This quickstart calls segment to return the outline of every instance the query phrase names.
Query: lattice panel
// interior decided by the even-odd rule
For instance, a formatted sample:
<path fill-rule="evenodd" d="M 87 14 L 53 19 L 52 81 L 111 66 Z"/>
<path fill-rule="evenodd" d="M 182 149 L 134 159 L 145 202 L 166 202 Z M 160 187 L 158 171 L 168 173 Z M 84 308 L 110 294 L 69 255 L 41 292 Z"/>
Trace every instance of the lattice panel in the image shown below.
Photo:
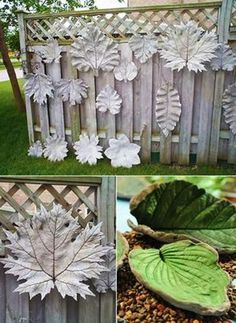
<path fill-rule="evenodd" d="M 64 209 L 68 210 L 72 208 L 72 213 L 74 217 L 78 217 L 80 224 L 84 226 L 91 221 L 96 221 L 97 215 L 97 186 L 60 185 L 46 184 L 8 183 L 0 183 L 0 222 L 2 226 L 8 229 L 12 229 L 12 223 L 16 218 L 16 213 L 19 213 L 26 218 L 28 217 L 40 208 L 40 205 L 44 205 L 46 209 L 51 209 L 54 203 L 61 204 Z M 6 218 L 6 212 L 13 215 L 9 218 Z"/>
<path fill-rule="evenodd" d="M 81 15 L 81 13 L 77 15 L 66 16 L 55 15 L 50 17 L 40 18 L 26 17 L 26 37 L 28 44 L 38 41 L 43 42 L 52 37 L 58 38 L 60 42 L 71 40 L 75 40 L 81 33 L 88 23 L 93 23 L 99 27 L 102 31 L 110 37 L 115 39 L 124 40 L 126 39 L 135 33 L 163 33 L 167 27 L 182 21 L 185 22 L 192 20 L 196 21 L 200 26 L 206 30 L 212 30 L 216 31 L 218 15 L 218 7 L 211 7 L 209 8 L 173 9 L 166 10 L 148 9 L 145 12 L 135 11 L 98 14 L 97 15 L 95 10 L 93 15 Z"/>

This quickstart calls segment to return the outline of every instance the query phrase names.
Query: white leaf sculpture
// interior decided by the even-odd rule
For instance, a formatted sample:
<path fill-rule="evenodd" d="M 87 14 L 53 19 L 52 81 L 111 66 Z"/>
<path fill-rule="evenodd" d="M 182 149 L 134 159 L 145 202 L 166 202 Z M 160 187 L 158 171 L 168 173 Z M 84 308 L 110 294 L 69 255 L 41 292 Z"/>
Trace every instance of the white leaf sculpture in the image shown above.
<path fill-rule="evenodd" d="M 104 257 L 105 261 L 104 265 L 109 270 L 107 271 L 102 272 L 98 279 L 93 279 L 93 283 L 98 293 L 106 293 L 110 288 L 112 291 L 116 291 L 116 252 L 113 244 L 107 245 L 111 247 L 112 247 Z"/>
<path fill-rule="evenodd" d="M 167 137 L 171 131 L 175 128 L 176 124 L 179 120 L 179 119 L 181 112 L 181 106 L 178 92 L 177 91 L 170 83 L 166 83 L 161 86 L 157 93 L 156 102 L 156 118 L 158 125 L 162 131 L 165 136 Z"/>
<path fill-rule="evenodd" d="M 130 47 L 134 53 L 135 56 L 142 64 L 147 62 L 153 55 L 153 54 L 157 53 L 158 49 L 158 41 L 157 37 L 153 34 L 142 35 L 136 34 L 138 35 L 134 35 L 130 38 L 129 43 Z"/>
<path fill-rule="evenodd" d="M 56 63 L 60 63 L 61 53 L 62 49 L 58 44 L 57 40 L 55 39 L 50 39 L 47 44 L 46 46 L 42 46 L 41 48 L 37 53 L 42 59 L 44 63 L 48 63 L 47 64 L 55 62 Z"/>
<path fill-rule="evenodd" d="M 76 142 L 75 142 L 73 147 L 75 151 L 76 157 L 77 155 L 76 159 L 80 161 L 82 164 L 89 163 L 89 165 L 93 165 L 97 164 L 97 160 L 103 158 L 102 153 L 103 148 L 102 147 L 98 145 L 99 141 L 98 137 L 94 135 L 93 135 L 89 138 L 88 136 L 83 134 L 84 135 L 80 135 L 80 140 Z"/>
<path fill-rule="evenodd" d="M 210 65 L 213 71 L 223 70 L 232 71 L 236 65 L 236 54 L 234 53 L 233 53 L 232 49 L 229 45 L 222 43 L 220 43 L 217 48 L 215 52 L 215 57 L 211 60 Z"/>
<path fill-rule="evenodd" d="M 127 81 L 131 81 L 137 77 L 138 71 L 137 67 L 134 62 L 131 62 L 127 60 L 123 60 L 119 65 L 114 68 L 114 75 L 117 81 L 123 81 L 126 83 Z"/>
<path fill-rule="evenodd" d="M 60 161 L 64 160 L 64 159 L 67 155 L 68 151 L 67 147 L 67 143 L 64 139 L 60 137 L 55 134 L 56 135 L 50 136 L 46 139 L 44 151 L 44 157 L 49 159 L 49 160 L 53 162 Z"/>
<path fill-rule="evenodd" d="M 115 66 L 119 64 L 120 57 L 118 50 L 118 44 L 114 42 L 109 38 L 103 34 L 97 26 L 93 25 L 89 25 L 86 30 L 81 33 L 81 37 L 75 40 L 75 42 L 71 45 L 72 65 L 75 66 L 78 70 L 86 72 L 92 69 L 97 77 L 99 69 L 109 72 L 113 70 Z"/>
<path fill-rule="evenodd" d="M 236 135 L 236 88 L 235 84 L 232 84 L 226 89 L 223 95 L 222 105 L 223 105 L 225 121 L 229 126 L 233 134 Z"/>
<path fill-rule="evenodd" d="M 43 148 L 41 143 L 39 140 L 37 141 L 32 145 L 30 147 L 28 151 L 28 156 L 37 157 L 42 157 L 43 152 Z"/>
<path fill-rule="evenodd" d="M 53 98 L 53 94 L 54 88 L 53 86 L 51 77 L 44 74 L 38 73 L 40 74 L 31 74 L 31 73 L 26 75 L 26 81 L 24 86 L 25 90 L 25 94 L 29 97 L 33 96 L 34 102 L 36 102 L 42 105 L 47 102 L 47 96 Z"/>
<path fill-rule="evenodd" d="M 61 79 L 60 81 L 56 83 L 56 86 L 57 94 L 62 97 L 62 101 L 64 102 L 69 101 L 71 105 L 81 104 L 82 100 L 87 98 L 87 94 L 88 86 L 83 80 L 79 79 L 73 80 L 75 79 L 66 80 L 68 79 Z"/>
<path fill-rule="evenodd" d="M 204 64 L 212 59 L 215 55 L 215 51 L 218 45 L 217 42 L 217 35 L 213 32 L 208 32 L 199 27 L 197 23 L 191 21 L 174 26 L 174 28 L 170 28 L 166 31 L 167 36 L 162 36 L 163 43 L 160 52 L 161 57 L 167 60 L 166 67 L 179 71 L 186 66 L 189 69 L 187 70 L 196 72 L 206 70 Z"/>
<path fill-rule="evenodd" d="M 112 114 L 114 115 L 119 113 L 121 108 L 122 100 L 120 96 L 114 88 L 109 85 L 107 85 L 99 94 L 97 97 L 96 102 L 96 107 L 100 112 L 104 112 L 108 111 Z"/>
<path fill-rule="evenodd" d="M 105 154 L 107 158 L 111 159 L 111 165 L 114 167 L 123 167 L 130 168 L 134 165 L 136 165 L 140 164 L 140 159 L 138 155 L 139 152 L 141 147 L 136 144 L 130 142 L 127 136 L 125 135 L 121 135 L 119 139 L 110 139 L 109 142 L 109 148 L 106 149 L 104 153 Z"/>
<path fill-rule="evenodd" d="M 0 261 L 5 264 L 5 268 L 8 269 L 6 273 L 18 276 L 18 280 L 24 280 L 14 291 L 21 293 L 29 293 L 31 298 L 40 293 L 42 299 L 50 293 L 51 289 L 56 288 L 63 298 L 67 295 L 77 299 L 77 294 L 80 294 L 84 299 L 88 295 L 94 295 L 89 288 L 89 285 L 85 283 L 88 279 L 98 278 L 101 272 L 108 270 L 102 264 L 103 258 L 109 250 L 109 247 L 102 246 L 100 242 L 104 237 L 103 233 L 100 231 L 102 223 L 94 226 L 89 223 L 83 230 L 78 223 L 78 219 L 71 216 L 71 211 L 67 212 L 59 205 L 53 205 L 53 210 L 47 211 L 42 205 L 40 212 L 29 219 L 23 219 L 17 223 L 17 231 L 13 233 L 9 231 L 5 230 L 7 238 L 11 243 L 5 247 L 11 250 L 12 255 Z"/>

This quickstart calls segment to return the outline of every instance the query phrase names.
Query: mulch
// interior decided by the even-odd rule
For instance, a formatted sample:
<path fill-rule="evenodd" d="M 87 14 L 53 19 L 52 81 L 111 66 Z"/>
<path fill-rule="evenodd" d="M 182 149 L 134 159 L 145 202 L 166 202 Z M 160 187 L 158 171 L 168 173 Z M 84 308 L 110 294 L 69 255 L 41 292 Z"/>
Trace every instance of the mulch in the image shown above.
<path fill-rule="evenodd" d="M 156 294 L 148 290 L 136 280 L 129 267 L 127 258 L 122 266 L 118 271 L 117 283 L 118 287 L 117 304 L 117 322 L 122 323 L 153 323 L 157 322 L 170 323 L 229 323 L 233 320 L 236 320 L 236 288 L 229 286 L 228 293 L 231 303 L 231 308 L 227 314 L 219 317 L 203 316 L 177 308 L 164 301 Z M 124 234 L 129 243 L 131 251 L 136 246 L 140 246 L 143 248 L 147 248 L 151 247 L 160 248 L 162 244 L 148 237 L 145 237 L 132 231 Z M 232 255 L 225 255 L 220 256 L 220 264 L 222 268 L 228 272 L 232 279 L 236 279 L 236 254 Z"/>

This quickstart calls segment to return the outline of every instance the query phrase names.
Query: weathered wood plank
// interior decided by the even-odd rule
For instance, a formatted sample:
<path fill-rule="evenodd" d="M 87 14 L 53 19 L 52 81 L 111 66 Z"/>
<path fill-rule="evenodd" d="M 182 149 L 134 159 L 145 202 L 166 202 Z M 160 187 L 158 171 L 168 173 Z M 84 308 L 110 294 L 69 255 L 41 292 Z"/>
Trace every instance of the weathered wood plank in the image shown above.
<path fill-rule="evenodd" d="M 95 105 L 96 97 L 95 82 L 95 78 L 93 73 L 94 72 L 90 70 L 89 72 L 82 72 L 80 73 L 80 77 L 87 83 L 88 87 L 88 98 L 84 101 L 82 105 L 82 109 L 84 109 L 84 111 L 86 118 L 86 127 L 82 126 L 82 128 L 86 128 L 87 132 L 89 136 L 98 134 L 97 133 L 97 128 L 96 109 Z"/>
<path fill-rule="evenodd" d="M 189 163 L 190 145 L 191 137 L 192 121 L 193 105 L 194 83 L 194 72 L 189 72 L 186 67 L 183 72 L 182 89 L 182 108 L 180 120 L 180 124 L 179 147 L 179 159 L 178 161 L 180 165 L 188 165 Z"/>
<path fill-rule="evenodd" d="M 4 271 L 3 264 L 0 264 L 0 314 L 0 323 L 6 323 L 6 287 L 5 276 L 6 278 Z"/>
<path fill-rule="evenodd" d="M 66 300 L 61 297 L 61 296 L 56 289 L 54 289 L 46 296 L 45 303 L 45 323 L 67 323 L 66 320 Z"/>
<path fill-rule="evenodd" d="M 141 82 L 140 91 L 140 95 L 141 115 L 140 113 L 141 121 L 141 131 L 140 129 L 141 137 L 140 141 L 141 145 L 141 156 L 142 162 L 150 162 L 151 158 L 151 142 L 152 120 L 152 58 L 146 63 L 141 65 L 140 76 L 140 84 Z"/>
<path fill-rule="evenodd" d="M 219 71 L 217 72 L 216 73 L 215 83 L 214 96 L 214 100 L 212 118 L 212 122 L 210 143 L 209 156 L 209 164 L 214 165 L 218 164 L 217 163 L 218 151 L 219 147 L 220 125 L 221 121 L 222 105 L 222 98 L 224 90 L 225 71 Z"/>
<path fill-rule="evenodd" d="M 42 301 L 40 295 L 36 295 L 38 296 L 33 297 L 31 301 L 30 299 L 29 306 L 30 318 L 30 322 L 37 323 L 41 323 L 45 322 L 45 300 Z"/>
<path fill-rule="evenodd" d="M 78 315 L 79 317 L 78 322 L 81 323 L 85 323 L 83 322 L 90 323 L 101 323 L 100 318 L 100 297 L 98 293 L 97 295 L 93 287 L 91 287 L 92 292 L 96 294 L 95 296 L 88 296 L 87 295 L 86 300 L 80 297 L 79 298 L 79 311 Z"/>
<path fill-rule="evenodd" d="M 79 323 L 78 318 L 79 305 L 79 301 L 75 301 L 74 299 L 70 297 L 66 297 L 67 315 L 67 323 Z"/>

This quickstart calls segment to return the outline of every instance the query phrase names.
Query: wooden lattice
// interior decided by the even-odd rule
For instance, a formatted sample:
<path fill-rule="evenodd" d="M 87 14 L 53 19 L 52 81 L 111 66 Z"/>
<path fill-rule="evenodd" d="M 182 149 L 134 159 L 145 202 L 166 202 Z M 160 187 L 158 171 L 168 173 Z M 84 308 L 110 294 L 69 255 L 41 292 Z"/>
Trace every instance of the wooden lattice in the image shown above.
<path fill-rule="evenodd" d="M 17 218 L 18 214 L 20 214 L 26 218 L 31 216 L 42 205 L 47 209 L 51 209 L 54 203 L 61 204 L 64 209 L 68 210 L 72 209 L 73 216 L 78 217 L 80 224 L 84 226 L 91 221 L 96 221 L 97 217 L 97 193 L 98 185 L 81 185 L 70 183 L 71 184 L 64 183 L 59 185 L 52 182 L 50 183 L 35 184 L 22 182 L 6 183 L 0 182 L 0 222 L 1 226 L 7 229 L 14 229 L 14 222 Z M 0 231 L 0 236 L 2 236 L 2 231 Z"/>
<path fill-rule="evenodd" d="M 118 12 L 113 10 L 107 11 L 95 11 L 60 14 L 55 14 L 50 16 L 44 15 L 25 15 L 26 31 L 26 37 L 28 44 L 32 44 L 36 42 L 44 42 L 50 37 L 58 38 L 60 43 L 73 41 L 79 36 L 88 23 L 93 23 L 97 26 L 107 35 L 112 38 L 120 40 L 124 40 L 136 33 L 159 33 L 164 32 L 167 27 L 176 23 L 185 22 L 193 20 L 206 30 L 211 30 L 216 31 L 218 16 L 218 12 L 219 6 L 214 3 L 214 5 L 209 4 L 204 7 L 195 7 L 193 6 L 184 8 L 180 6 L 157 7 L 148 7 L 145 9 L 122 9 Z"/>

